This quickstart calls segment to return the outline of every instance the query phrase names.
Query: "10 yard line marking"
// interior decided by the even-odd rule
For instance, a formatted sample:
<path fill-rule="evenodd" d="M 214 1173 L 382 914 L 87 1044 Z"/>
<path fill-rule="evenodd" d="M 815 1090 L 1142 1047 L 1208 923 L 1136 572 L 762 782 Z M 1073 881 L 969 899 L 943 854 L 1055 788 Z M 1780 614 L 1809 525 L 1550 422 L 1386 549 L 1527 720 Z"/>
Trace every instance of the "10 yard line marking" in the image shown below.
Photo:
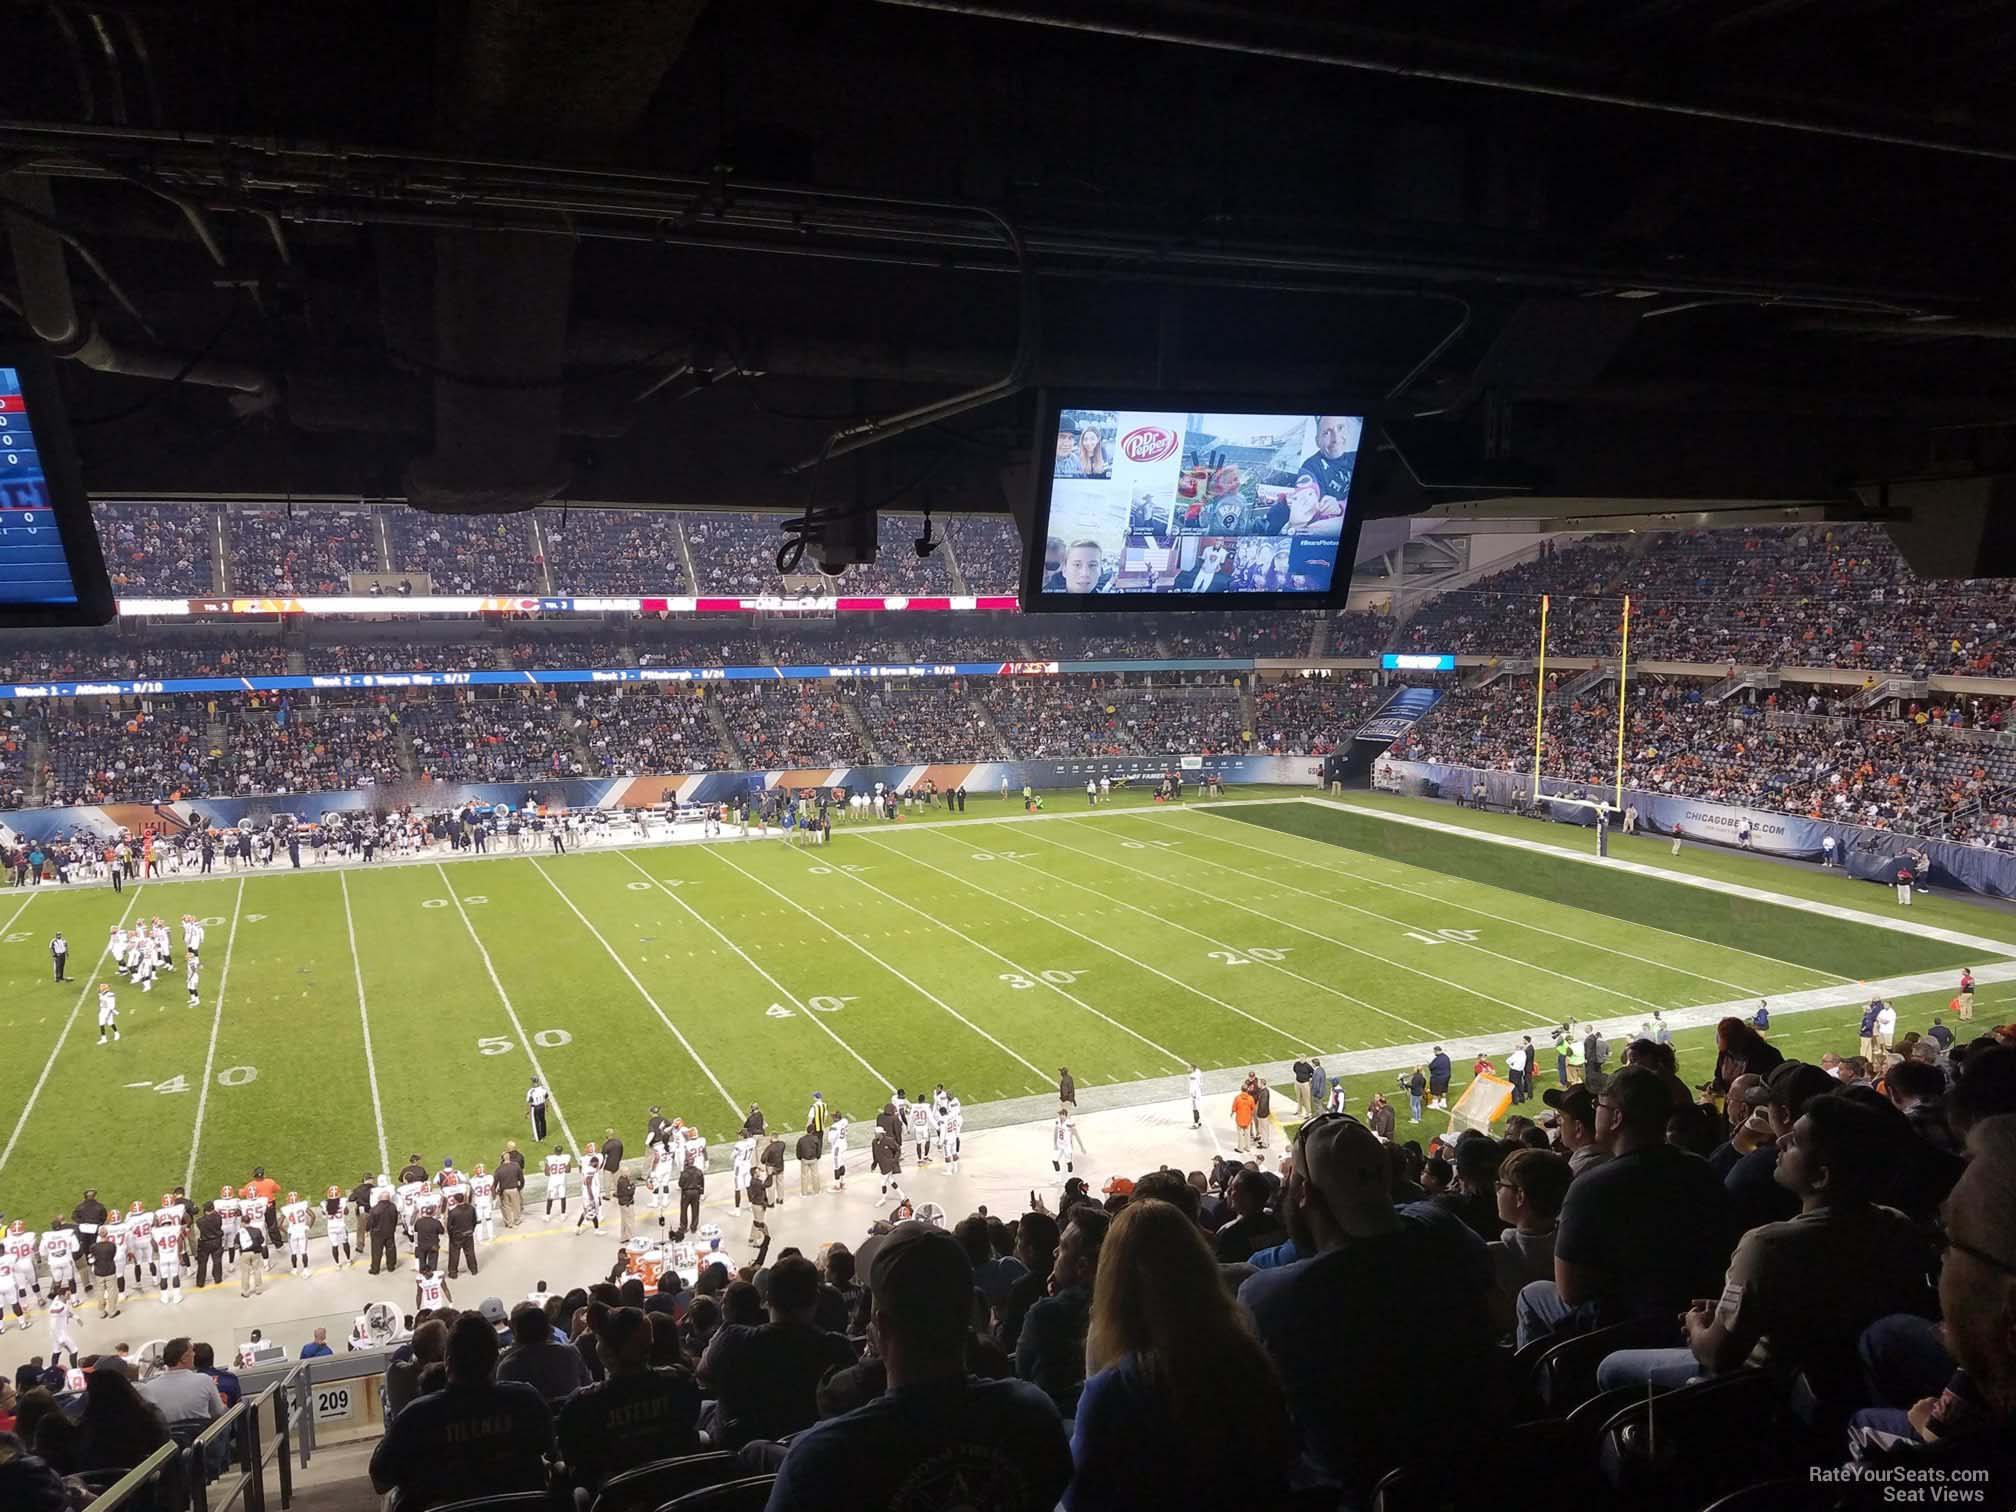
<path fill-rule="evenodd" d="M 869 1063 L 824 1021 L 824 1016 L 811 1010 L 807 1004 L 758 964 L 727 935 L 681 898 L 660 879 L 636 862 L 626 851 L 622 851 L 623 859 L 717 938 L 800 1011 L 800 1016 L 807 1019 L 824 1032 L 865 1070 L 886 1090 L 894 1087 L 895 1083 Z"/>
<path fill-rule="evenodd" d="M 231 930 L 228 936 L 213 1012 L 213 1017 L 192 1135 L 191 1148 L 183 1185 L 185 1190 L 193 1188 L 207 1101 L 233 950 L 242 902 L 245 880 L 241 877 L 234 900 Z"/>
<path fill-rule="evenodd" d="M 538 1079 L 549 1091 L 549 1101 L 570 1149 L 581 1148 L 571 1131 L 558 1098 L 540 1063 L 531 1039 L 526 1033 L 488 953 L 468 916 L 459 896 L 438 860 L 435 865 L 442 882 L 483 962 L 487 973 Z"/>
<path fill-rule="evenodd" d="M 52 1072 L 58 1055 L 88 995 L 92 991 L 97 964 L 109 951 L 109 931 L 108 942 L 93 962 L 93 969 L 84 974 L 83 984 L 56 1043 L 52 1048 L 41 1073 L 23 1106 L 4 1149 L 0 1149 L 0 1171 L 4 1169 L 19 1141 L 31 1113 Z M 118 921 L 121 928 L 125 925 L 145 888 L 143 884 L 136 888 L 132 899 Z"/>
<path fill-rule="evenodd" d="M 665 1026 L 674 1036 L 706 1078 L 729 1105 L 733 1114 L 741 1117 L 743 1110 L 703 1059 L 606 939 L 549 875 L 535 857 L 530 864 L 598 941 Z"/>
<path fill-rule="evenodd" d="M 389 1153 L 383 1120 L 380 1092 L 375 1070 L 375 1059 L 365 994 L 346 872 L 339 873 L 355 979 L 365 1055 L 371 1091 L 381 1170 L 390 1170 Z"/>
<path fill-rule="evenodd" d="M 728 859 L 725 854 L 716 853 L 715 858 L 758 886 L 762 887 L 817 923 L 902 982 L 914 992 L 936 1005 L 981 1037 L 1039 1077 L 1041 1084 L 1048 1085 L 1049 1076 L 1032 1063 L 966 1017 L 937 995 L 924 988 L 897 968 L 873 954 L 846 933 L 798 903 L 787 895 Z"/>

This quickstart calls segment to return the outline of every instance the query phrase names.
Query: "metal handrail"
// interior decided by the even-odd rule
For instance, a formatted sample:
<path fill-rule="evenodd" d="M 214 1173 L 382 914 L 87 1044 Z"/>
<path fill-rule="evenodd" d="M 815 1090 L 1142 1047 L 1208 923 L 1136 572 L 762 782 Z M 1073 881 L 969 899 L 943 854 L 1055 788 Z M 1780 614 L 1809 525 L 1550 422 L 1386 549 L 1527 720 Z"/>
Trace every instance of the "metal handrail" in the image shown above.
<path fill-rule="evenodd" d="M 149 1455 L 123 1477 L 93 1500 L 92 1506 L 102 1512 L 115 1512 L 137 1492 L 159 1480 L 183 1451 L 171 1440 Z"/>
<path fill-rule="evenodd" d="M 265 1512 L 267 1504 L 265 1474 L 267 1465 L 278 1459 L 279 1503 L 283 1510 L 292 1503 L 292 1468 L 288 1455 L 298 1406 L 293 1389 L 308 1362 L 303 1362 L 254 1397 L 244 1398 L 204 1430 L 184 1450 L 190 1512 L 212 1512 L 209 1450 L 228 1436 L 236 1439 L 234 1457 L 241 1471 L 216 1504 L 215 1512 L 223 1512 L 243 1497 L 244 1512 Z M 262 1447 L 260 1410 L 270 1402 L 274 1408 L 271 1440 Z"/>

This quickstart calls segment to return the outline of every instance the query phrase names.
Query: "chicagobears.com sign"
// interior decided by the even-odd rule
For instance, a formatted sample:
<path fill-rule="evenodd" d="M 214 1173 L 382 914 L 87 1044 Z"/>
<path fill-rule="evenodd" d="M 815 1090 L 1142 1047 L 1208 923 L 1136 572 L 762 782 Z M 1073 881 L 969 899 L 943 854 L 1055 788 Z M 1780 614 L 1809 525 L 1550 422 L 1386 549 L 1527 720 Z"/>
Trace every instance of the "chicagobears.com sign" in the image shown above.
<path fill-rule="evenodd" d="M 1122 437 L 1119 443 L 1120 450 L 1130 461 L 1138 464 L 1155 462 L 1169 455 L 1178 446 L 1178 437 L 1172 429 L 1149 425 L 1135 428 Z"/>

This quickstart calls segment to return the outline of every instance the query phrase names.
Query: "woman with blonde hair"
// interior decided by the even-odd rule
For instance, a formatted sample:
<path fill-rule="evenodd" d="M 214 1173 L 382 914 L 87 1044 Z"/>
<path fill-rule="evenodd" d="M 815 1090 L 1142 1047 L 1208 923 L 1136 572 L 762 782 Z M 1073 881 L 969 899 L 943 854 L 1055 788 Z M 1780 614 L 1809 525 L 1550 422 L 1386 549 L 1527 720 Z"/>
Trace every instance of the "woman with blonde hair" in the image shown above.
<path fill-rule="evenodd" d="M 1075 1476 L 1062 1501 L 1069 1512 L 1242 1504 L 1285 1491 L 1285 1469 L 1294 1459 L 1295 1445 L 1279 1376 L 1233 1296 L 1197 1225 L 1170 1203 L 1131 1200 L 1114 1219 L 1100 1252 L 1087 1333 L 1087 1380 L 1076 1412 L 1072 1445 Z"/>

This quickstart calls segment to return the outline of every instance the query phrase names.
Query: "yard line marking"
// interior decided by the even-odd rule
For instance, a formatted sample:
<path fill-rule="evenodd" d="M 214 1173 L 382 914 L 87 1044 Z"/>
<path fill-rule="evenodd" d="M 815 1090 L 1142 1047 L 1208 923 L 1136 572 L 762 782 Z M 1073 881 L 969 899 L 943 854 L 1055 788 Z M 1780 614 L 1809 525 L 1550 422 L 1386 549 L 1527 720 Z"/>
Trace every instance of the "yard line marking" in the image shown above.
<path fill-rule="evenodd" d="M 1040 910 L 1008 897 L 969 879 L 962 874 L 947 871 L 903 851 L 893 851 L 898 855 L 956 880 L 1008 903 L 1109 953 L 1114 955 L 1175 985 L 1183 990 L 1212 1003 L 1222 1009 L 1259 1026 L 1287 1041 L 1308 1050 L 1320 1051 L 1320 1046 L 1303 1036 L 1286 1030 L 1200 988 L 1185 982 L 1130 954 L 1093 936 L 1084 933 L 1045 914 Z M 1297 977 L 1313 986 L 1317 986 L 1346 1000 L 1381 1013 L 1386 1012 L 1373 1005 L 1309 979 Z M 1033 872 L 1054 881 L 1062 881 L 1068 885 L 1079 886 L 1068 879 L 1055 877 L 1036 868 L 1028 867 Z M 1205 940 L 1211 938 L 1179 925 L 1174 926 Z M 1425 1033 L 1432 1032 L 1401 1018 L 1400 1021 Z M 871 839 L 871 843 L 894 850 L 881 841 Z M 1018 861 L 1010 863 L 1021 867 L 1027 864 Z M 1292 972 L 1284 972 L 1288 975 L 1297 976 Z M 1158 923 L 1168 923 L 1159 918 Z M 989 821 L 974 821 L 981 824 Z"/>
<path fill-rule="evenodd" d="M 1387 965 L 1434 981 L 1468 996 L 1491 1002 L 1545 1024 L 1554 1022 L 1547 1016 L 1489 993 L 1394 961 L 1326 934 L 1300 926 L 1229 899 L 1222 898 L 1217 901 L 1283 928 L 1287 928 Z M 1256 959 L 1256 963 L 1277 971 L 1325 992 L 1370 1009 L 1382 1016 L 1431 1036 L 1437 1032 L 1424 1025 L 1276 963 Z M 1116 865 L 1159 882 L 1169 880 L 1137 867 L 1048 839 L 1044 840 L 1067 853 L 1086 857 L 1100 863 Z M 1037 874 L 1103 896 L 1097 889 L 1071 879 L 1030 866 Z M 1186 926 L 1176 925 L 1179 929 L 1211 942 L 1222 949 L 1245 954 L 1234 946 Z M 1122 900 L 1121 905 L 1166 925 L 1170 922 Z M 1200 889 L 1185 887 L 1186 891 L 1202 896 Z M 1011 864 L 1025 867 L 1029 864 L 1017 861 Z M 1320 1050 L 1320 1046 L 1309 1044 L 1308 1048 Z"/>
<path fill-rule="evenodd" d="M 0 934 L 10 931 L 14 924 L 40 894 L 42 888 L 38 887 L 30 890 L 28 896 L 14 914 L 8 918 L 4 924 L 0 924 Z"/>
<path fill-rule="evenodd" d="M 714 858 L 813 920 L 852 948 L 901 981 L 914 992 L 930 1001 L 1040 1078 L 1048 1079 L 1046 1073 L 966 1017 L 941 998 L 924 988 L 894 966 L 876 956 L 848 934 L 734 862 L 721 852 L 710 852 Z"/>
<path fill-rule="evenodd" d="M 1180 1072 L 1193 1062 L 1104 1013 L 1034 970 L 987 946 L 951 925 L 935 919 L 901 898 L 867 881 L 857 874 L 842 871 L 838 873 L 920 917 L 1053 991 L 1082 1009 L 1134 1038 L 1176 1064 Z"/>
<path fill-rule="evenodd" d="M 191 1148 L 183 1185 L 185 1190 L 193 1188 L 207 1101 L 232 957 L 242 904 L 245 879 L 241 876 L 234 900 L 231 929 L 228 936 L 213 1011 L 213 1016 L 192 1136 Z"/>
<path fill-rule="evenodd" d="M 667 1029 L 677 1040 L 705 1077 L 729 1105 L 734 1116 L 742 1116 L 744 1109 L 731 1095 L 712 1070 L 610 943 L 551 877 L 535 857 L 530 864 L 597 940 Z"/>
<path fill-rule="evenodd" d="M 92 992 L 98 963 L 109 953 L 109 930 L 107 942 L 92 962 L 92 969 L 84 973 L 83 984 L 56 1043 L 52 1048 L 42 1071 L 22 1108 L 10 1137 L 0 1153 L 0 1171 L 4 1169 L 18 1143 L 30 1115 L 52 1071 L 58 1055 L 88 995 Z M 144 889 L 144 884 L 137 887 L 118 923 L 123 928 Z"/>
<path fill-rule="evenodd" d="M 434 865 L 484 965 L 487 973 L 536 1075 L 549 1092 L 549 1101 L 570 1149 L 582 1148 L 568 1125 L 557 1094 L 539 1062 L 531 1037 L 527 1035 L 486 948 L 475 930 L 458 893 L 438 860 Z"/>
<path fill-rule="evenodd" d="M 1406 893 L 1435 901 L 1453 909 L 1602 950 L 1742 992 L 1762 994 L 1762 989 L 1695 971 L 1635 953 L 1499 914 L 1415 887 L 1364 876 L 1363 880 L 1375 886 Z M 1598 918 L 1631 924 L 1635 927 L 1699 945 L 1705 944 L 1805 973 L 1842 981 L 1849 979 L 1823 969 L 1805 966 L 1718 941 L 1704 941 L 1694 936 L 1635 921 L 1617 921 L 1611 915 L 1595 914 Z M 1235 841 L 1227 837 L 1224 843 L 1241 845 L 1298 865 L 1349 878 L 1359 878 L 1361 874 L 1312 858 L 1282 855 L 1245 841 Z M 1315 845 L 1328 844 L 1288 831 L 1271 831 Z M 1239 823 L 1217 812 L 1206 810 L 1201 815 L 1229 824 Z M 1576 905 L 1556 904 L 1555 906 L 1581 912 L 1590 912 Z M 1469 879 L 1437 878 L 1437 882 Z M 1155 818 L 1151 813 L 1142 817 Z"/>
<path fill-rule="evenodd" d="M 1912 925 L 1901 919 L 1615 857 L 1598 857 L 1533 840 L 1392 812 L 1368 804 L 1346 803 L 1306 795 L 1287 801 L 1369 817 L 1384 822 L 1451 834 L 1583 864 L 1599 866 L 1734 897 L 1757 901 L 1947 944 L 1960 945 L 1998 957 L 2008 958 L 2016 944 L 1931 925 Z M 1850 978 L 1824 972 L 1845 984 Z"/>
<path fill-rule="evenodd" d="M 354 972 L 367 1072 L 370 1083 L 381 1170 L 390 1170 L 389 1153 L 385 1131 L 379 1087 L 375 1069 L 375 1058 L 355 930 L 346 872 L 339 873 Z"/>
<path fill-rule="evenodd" d="M 799 1009 L 799 1015 L 821 1029 L 880 1084 L 886 1089 L 893 1089 L 895 1083 L 862 1057 L 850 1044 L 827 1024 L 823 1015 L 815 1012 L 801 999 L 758 964 L 728 936 L 681 898 L 660 879 L 639 864 L 625 851 L 622 858 L 684 909 L 697 922 L 707 929 L 777 991 Z"/>
<path fill-rule="evenodd" d="M 1246 870 L 1192 851 L 1190 859 L 1269 885 L 1283 888 L 1407 930 L 1425 928 L 1345 901 L 1341 898 L 1270 878 L 1264 873 Z M 1484 947 L 1472 941 L 1449 940 L 1445 942 L 1463 946 L 1512 965 L 1535 970 L 1601 993 L 1655 1009 L 1662 1009 L 1668 1005 L 1529 961 Z M 1245 842 L 1220 841 L 1213 835 L 1206 843 L 1229 843 L 1245 845 Z M 1456 907 L 1445 899 L 1434 899 L 1445 906 Z M 1737 984 L 1719 983 L 1745 990 Z M 1175 828 L 1158 822 L 1156 827 Z M 1261 847 L 1245 846 L 1257 850 Z"/>

